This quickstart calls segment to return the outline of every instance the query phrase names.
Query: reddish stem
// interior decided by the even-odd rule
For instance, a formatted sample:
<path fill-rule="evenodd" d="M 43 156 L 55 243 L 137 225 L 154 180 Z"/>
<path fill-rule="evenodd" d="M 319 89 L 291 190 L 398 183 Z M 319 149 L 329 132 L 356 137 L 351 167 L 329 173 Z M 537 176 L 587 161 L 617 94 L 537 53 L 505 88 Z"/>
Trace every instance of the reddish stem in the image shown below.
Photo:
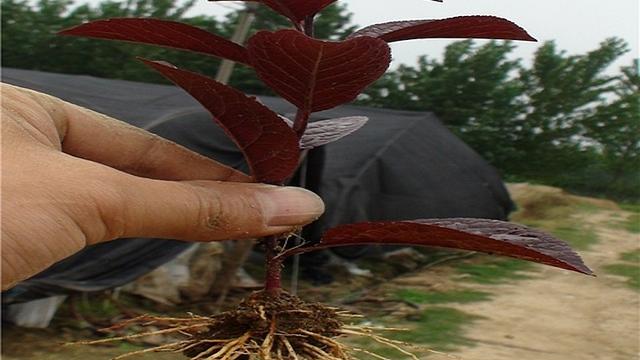
<path fill-rule="evenodd" d="M 276 296 L 280 294 L 281 290 L 281 284 L 282 262 L 281 258 L 277 258 L 276 248 L 278 244 L 278 240 L 276 236 L 271 236 L 265 239 L 266 255 L 266 261 L 265 265 L 266 269 L 265 286 L 265 292 L 271 295 Z"/>
<path fill-rule="evenodd" d="M 310 112 L 306 109 L 304 110 L 298 107 L 295 119 L 293 129 L 297 134 L 300 139 L 305 131 L 307 127 L 308 121 L 310 116 Z M 314 15 L 310 15 L 305 18 L 303 22 L 303 31 L 306 35 L 310 37 L 314 37 Z"/>
<path fill-rule="evenodd" d="M 306 111 L 301 110 L 303 109 L 298 109 L 296 115 L 293 127 L 294 133 L 295 131 L 299 138 L 301 138 L 305 131 L 307 127 L 310 114 Z"/>
<path fill-rule="evenodd" d="M 265 238 L 266 257 L 265 262 L 266 271 L 265 282 L 265 287 L 264 291 L 268 294 L 274 296 L 278 296 L 282 290 L 281 281 L 281 277 L 283 265 L 283 258 L 277 256 L 278 236 L 271 236 Z M 294 122 L 293 129 L 298 135 L 298 137 L 302 137 L 306 129 L 310 115 L 309 111 L 298 109 L 296 115 Z M 310 37 L 314 37 L 314 16 L 308 16 L 302 24 L 296 23 L 295 25 L 298 30 L 303 32 Z"/>

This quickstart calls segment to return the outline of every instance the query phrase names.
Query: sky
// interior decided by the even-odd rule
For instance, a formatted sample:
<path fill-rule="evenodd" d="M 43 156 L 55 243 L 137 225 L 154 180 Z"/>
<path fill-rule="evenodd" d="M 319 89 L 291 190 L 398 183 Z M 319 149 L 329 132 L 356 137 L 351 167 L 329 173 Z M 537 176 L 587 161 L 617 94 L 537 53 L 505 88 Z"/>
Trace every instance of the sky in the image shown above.
<path fill-rule="evenodd" d="M 568 54 L 580 54 L 595 49 L 602 40 L 614 36 L 625 39 L 630 44 L 630 51 L 611 67 L 608 71 L 615 71 L 619 66 L 630 64 L 632 59 L 638 57 L 640 37 L 639 32 L 640 0 L 449 0 L 439 3 L 427 0 L 339 0 L 348 5 L 348 10 L 354 13 L 353 19 L 354 23 L 363 26 L 375 23 L 397 20 L 445 18 L 462 15 L 492 15 L 506 18 L 525 28 L 529 33 L 540 41 L 555 40 L 559 49 L 566 50 Z M 402 63 L 413 65 L 421 54 L 440 58 L 446 45 L 454 41 L 449 39 L 430 39 L 428 40 L 415 40 L 392 44 L 394 60 L 392 67 Z M 209 2 L 205 0 L 199 0 L 188 15 L 204 14 L 218 16 L 222 16 L 232 10 L 242 8 L 243 3 L 237 1 Z M 522 42 L 518 46 L 513 55 L 524 59 L 524 63 L 528 64 L 539 44 Z"/>

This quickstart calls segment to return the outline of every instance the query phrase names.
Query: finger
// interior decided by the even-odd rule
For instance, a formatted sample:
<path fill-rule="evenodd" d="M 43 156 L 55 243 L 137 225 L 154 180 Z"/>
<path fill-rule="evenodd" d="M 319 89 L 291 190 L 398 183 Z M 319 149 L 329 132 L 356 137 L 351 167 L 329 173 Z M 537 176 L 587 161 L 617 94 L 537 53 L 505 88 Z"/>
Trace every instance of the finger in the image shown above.
<path fill-rule="evenodd" d="M 35 100 L 51 115 L 62 138 L 62 150 L 71 155 L 97 162 L 128 173 L 155 179 L 172 180 L 191 180 L 202 179 L 246 182 L 253 181 L 249 176 L 187 149 L 175 143 L 153 134 L 102 114 L 77 106 L 47 95 L 24 89 L 19 89 Z"/>
<path fill-rule="evenodd" d="M 175 182 L 146 179 L 127 175 L 127 177 L 118 179 L 117 187 L 121 196 L 119 205 L 102 212 L 103 220 L 109 230 L 109 238 L 130 237 L 152 237 L 204 241 L 257 238 L 291 231 L 318 218 L 324 212 L 324 205 L 319 197 L 311 192 L 299 188 L 211 181 L 185 182 Z"/>

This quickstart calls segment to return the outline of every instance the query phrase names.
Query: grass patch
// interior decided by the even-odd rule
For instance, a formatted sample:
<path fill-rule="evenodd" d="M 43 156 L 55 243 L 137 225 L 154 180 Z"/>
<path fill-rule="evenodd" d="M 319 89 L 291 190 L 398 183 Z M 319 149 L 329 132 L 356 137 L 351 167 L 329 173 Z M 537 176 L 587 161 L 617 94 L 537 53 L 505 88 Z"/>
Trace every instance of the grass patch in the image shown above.
<path fill-rule="evenodd" d="M 146 347 L 138 344 L 134 344 L 127 341 L 122 341 L 118 343 L 116 343 L 114 347 L 117 347 L 118 350 L 122 351 L 122 353 L 126 353 L 144 349 Z"/>
<path fill-rule="evenodd" d="M 103 296 L 93 296 L 86 294 L 80 295 L 78 301 L 76 301 L 76 309 L 80 314 L 89 316 L 100 319 L 110 319 L 120 314 L 120 311 L 109 297 Z"/>
<path fill-rule="evenodd" d="M 627 211 L 640 214 L 640 204 L 621 203 L 620 205 L 619 203 L 620 208 Z"/>
<path fill-rule="evenodd" d="M 558 226 L 549 231 L 555 236 L 569 243 L 574 249 L 581 250 L 585 250 L 599 241 L 598 237 L 595 231 L 590 227 L 579 227 L 573 224 L 565 226 Z"/>
<path fill-rule="evenodd" d="M 408 331 L 400 331 L 386 332 L 382 334 L 387 338 L 405 342 L 416 346 L 409 349 L 422 359 L 428 357 L 429 353 L 427 349 L 445 352 L 453 351 L 461 346 L 467 346 L 474 345 L 474 341 L 464 336 L 465 329 L 475 321 L 484 318 L 452 308 L 447 307 L 435 306 L 407 316 L 402 319 L 388 317 L 378 325 L 383 325 L 396 328 L 406 328 Z M 395 350 L 382 346 L 371 339 L 361 338 L 346 338 L 345 342 L 353 346 L 365 349 L 389 359 L 405 359 L 406 357 Z M 373 357 L 362 354 L 356 354 L 361 359 L 373 359 Z"/>
<path fill-rule="evenodd" d="M 621 276 L 626 278 L 625 283 L 631 288 L 640 292 L 640 249 L 623 253 L 620 256 L 621 263 L 611 264 L 604 267 L 605 271 L 611 274 Z"/>
<path fill-rule="evenodd" d="M 627 278 L 626 283 L 628 286 L 637 291 L 640 291 L 640 266 L 633 264 L 627 264 L 619 263 L 605 266 L 604 270 L 611 274 L 625 277 Z"/>
<path fill-rule="evenodd" d="M 580 218 L 571 216 L 568 213 L 566 216 L 553 219 L 542 220 L 528 219 L 521 219 L 518 221 L 530 227 L 550 233 L 556 237 L 567 242 L 573 248 L 577 250 L 587 250 L 593 245 L 597 244 L 599 240 L 598 236 L 592 226 L 584 226 Z"/>
<path fill-rule="evenodd" d="M 471 323 L 481 317 L 463 312 L 456 309 L 445 307 L 430 307 L 410 320 L 411 330 L 406 332 L 400 332 L 392 334 L 390 338 L 414 344 L 426 345 L 438 351 L 451 351 L 459 346 L 468 345 L 472 345 L 473 341 L 463 336 L 464 328 Z"/>
<path fill-rule="evenodd" d="M 531 227 L 539 229 L 550 233 L 556 237 L 567 242 L 573 248 L 577 250 L 586 250 L 591 246 L 598 243 L 598 236 L 592 227 L 584 225 L 581 219 L 581 215 L 591 214 L 603 210 L 596 205 L 589 203 L 578 203 L 571 206 L 561 203 L 556 205 L 550 204 L 545 204 L 544 211 L 528 211 L 526 208 L 514 214 L 513 220 Z"/>
<path fill-rule="evenodd" d="M 640 233 L 640 213 L 635 213 L 631 215 L 630 215 L 627 220 L 625 224 L 625 229 L 630 232 L 635 233 Z"/>
<path fill-rule="evenodd" d="M 432 304 L 455 303 L 469 303 L 490 300 L 491 294 L 484 292 L 469 290 L 456 290 L 444 292 L 429 292 L 412 289 L 400 289 L 395 294 L 396 298 L 408 302 L 418 304 Z"/>
<path fill-rule="evenodd" d="M 638 249 L 621 254 L 620 259 L 627 262 L 631 262 L 640 265 L 640 249 Z"/>
<path fill-rule="evenodd" d="M 371 352 L 388 359 L 393 359 L 404 355 L 397 351 L 392 349 L 388 346 L 384 346 L 373 340 L 361 338 L 355 338 L 353 339 L 345 338 L 340 341 L 351 346 L 355 348 L 365 349 L 370 352 Z M 366 360 L 375 359 L 379 359 L 367 354 L 364 354 L 360 352 L 354 352 L 354 355 L 358 356 L 358 359 Z M 419 355 L 415 349 L 408 349 L 418 356 Z M 382 334 L 386 336 L 388 334 Z"/>
<path fill-rule="evenodd" d="M 464 275 L 463 280 L 483 284 L 500 284 L 514 280 L 527 279 L 528 275 L 521 273 L 533 269 L 533 264 L 522 260 L 503 258 L 488 258 L 483 258 L 481 262 L 462 262 L 455 265 L 457 272 Z"/>
<path fill-rule="evenodd" d="M 579 210 L 580 212 L 589 214 L 596 213 L 600 211 L 607 209 L 602 207 L 601 207 L 593 203 L 583 202 L 585 203 L 579 203 L 575 205 L 575 208 Z"/>

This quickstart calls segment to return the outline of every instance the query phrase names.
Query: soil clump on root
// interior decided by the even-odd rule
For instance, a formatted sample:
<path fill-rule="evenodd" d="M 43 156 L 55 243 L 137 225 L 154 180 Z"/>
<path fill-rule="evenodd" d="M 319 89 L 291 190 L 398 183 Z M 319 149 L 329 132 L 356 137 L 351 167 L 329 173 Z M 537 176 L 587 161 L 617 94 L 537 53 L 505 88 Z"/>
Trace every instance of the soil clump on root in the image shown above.
<path fill-rule="evenodd" d="M 331 339 L 342 334 L 341 330 L 343 326 L 338 309 L 328 307 L 315 303 L 307 303 L 285 292 L 275 296 L 262 292 L 252 294 L 234 310 L 210 317 L 211 324 L 194 332 L 189 332 L 193 341 L 201 341 L 197 345 L 183 351 L 183 354 L 192 359 L 236 359 L 240 360 L 259 359 L 350 359 L 341 355 L 343 352 L 340 345 Z M 228 340 L 224 342 L 213 342 L 218 340 Z"/>

